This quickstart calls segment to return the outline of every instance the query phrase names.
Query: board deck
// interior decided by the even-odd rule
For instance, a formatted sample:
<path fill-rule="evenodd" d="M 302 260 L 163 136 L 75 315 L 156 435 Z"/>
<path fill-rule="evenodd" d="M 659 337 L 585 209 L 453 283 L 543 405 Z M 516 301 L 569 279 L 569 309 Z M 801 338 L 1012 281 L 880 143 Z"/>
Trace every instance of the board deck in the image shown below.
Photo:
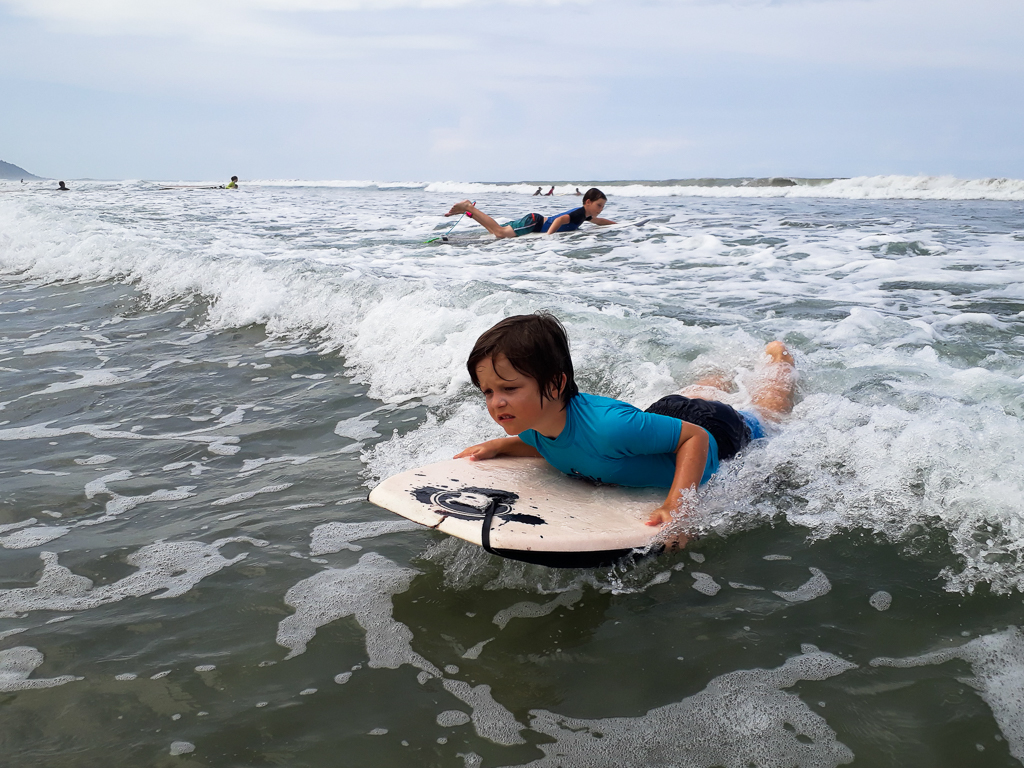
<path fill-rule="evenodd" d="M 664 499 L 664 490 L 598 485 L 562 474 L 542 459 L 504 457 L 485 461 L 451 460 L 416 468 L 386 479 L 368 495 L 371 502 L 420 524 L 468 541 L 504 557 L 555 567 L 592 567 L 611 563 L 637 550 L 649 549 L 656 541 L 659 529 L 644 524 L 649 515 Z"/>

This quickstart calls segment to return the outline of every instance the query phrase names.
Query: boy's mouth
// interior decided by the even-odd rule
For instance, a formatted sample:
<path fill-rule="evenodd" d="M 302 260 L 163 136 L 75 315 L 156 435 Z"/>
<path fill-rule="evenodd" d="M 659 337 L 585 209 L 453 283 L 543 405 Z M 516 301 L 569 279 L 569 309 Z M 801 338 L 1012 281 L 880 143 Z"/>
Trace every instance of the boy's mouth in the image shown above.
<path fill-rule="evenodd" d="M 514 419 L 514 416 L 510 414 L 502 414 L 497 417 L 497 421 L 501 422 L 510 420 Z"/>

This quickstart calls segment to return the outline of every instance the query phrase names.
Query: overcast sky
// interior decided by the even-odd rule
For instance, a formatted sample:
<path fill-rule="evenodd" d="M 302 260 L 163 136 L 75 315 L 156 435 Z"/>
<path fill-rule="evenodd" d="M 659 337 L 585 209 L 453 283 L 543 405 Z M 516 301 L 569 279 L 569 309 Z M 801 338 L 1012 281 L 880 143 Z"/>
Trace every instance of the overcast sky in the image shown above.
<path fill-rule="evenodd" d="M 170 179 L 277 178 L 408 180 L 590 180 L 787 175 L 804 176 L 915 174 L 1024 178 L 1024 0 L 0 0 L 0 157 L 43 176 Z"/>

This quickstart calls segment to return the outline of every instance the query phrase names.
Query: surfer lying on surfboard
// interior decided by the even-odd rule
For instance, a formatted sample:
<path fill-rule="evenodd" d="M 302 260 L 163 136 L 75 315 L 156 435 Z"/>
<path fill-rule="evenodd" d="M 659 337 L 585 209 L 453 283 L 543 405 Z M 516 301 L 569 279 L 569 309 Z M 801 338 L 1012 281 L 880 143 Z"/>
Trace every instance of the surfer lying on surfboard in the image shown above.
<path fill-rule="evenodd" d="M 692 509 L 698 486 L 707 482 L 718 469 L 720 460 L 730 459 L 752 440 L 765 436 L 763 421 L 776 421 L 792 410 L 796 376 L 794 361 L 782 342 L 774 341 L 766 346 L 767 363 L 758 383 L 751 391 L 754 409 L 740 412 L 715 398 L 727 395 L 728 383 L 721 377 L 706 378 L 676 394 L 662 398 L 645 411 L 614 399 L 580 393 L 575 382 L 566 330 L 552 314 L 541 313 L 508 317 L 484 333 L 475 344 L 467 362 L 470 378 L 483 391 L 489 415 L 510 435 L 471 446 L 454 457 L 481 460 L 502 456 L 540 457 L 564 473 L 598 482 L 625 486 L 670 488 L 664 503 L 652 512 L 646 524 L 656 526 L 684 516 Z M 685 537 L 678 538 L 679 547 L 685 545 Z"/>
<path fill-rule="evenodd" d="M 606 195 L 597 188 L 591 188 L 584 194 L 582 206 L 551 217 L 545 217 L 540 214 L 532 213 L 504 225 L 499 224 L 492 217 L 478 210 L 471 201 L 465 200 L 452 206 L 446 217 L 464 214 L 476 221 L 497 238 L 512 238 L 536 232 L 541 232 L 550 234 L 577 230 L 585 220 L 600 225 L 612 225 L 614 221 L 599 217 L 608 201 Z"/>

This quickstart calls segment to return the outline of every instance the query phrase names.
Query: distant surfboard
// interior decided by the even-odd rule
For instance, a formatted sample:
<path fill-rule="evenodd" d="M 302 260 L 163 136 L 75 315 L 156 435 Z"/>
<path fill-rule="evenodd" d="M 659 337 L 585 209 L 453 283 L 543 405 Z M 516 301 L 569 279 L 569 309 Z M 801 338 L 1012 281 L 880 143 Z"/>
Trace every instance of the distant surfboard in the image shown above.
<path fill-rule="evenodd" d="M 218 186 L 202 185 L 176 185 L 174 186 L 161 186 L 158 188 L 162 190 L 181 189 L 225 189 L 223 185 Z"/>
<path fill-rule="evenodd" d="M 594 567 L 608 564 L 655 544 L 659 529 L 644 524 L 651 512 L 665 500 L 663 488 L 628 488 L 593 484 L 585 480 L 566 476 L 541 459 L 504 457 L 485 461 L 449 460 L 414 469 L 386 479 L 369 494 L 369 501 L 424 526 L 461 538 L 500 556 L 553 567 Z"/>

